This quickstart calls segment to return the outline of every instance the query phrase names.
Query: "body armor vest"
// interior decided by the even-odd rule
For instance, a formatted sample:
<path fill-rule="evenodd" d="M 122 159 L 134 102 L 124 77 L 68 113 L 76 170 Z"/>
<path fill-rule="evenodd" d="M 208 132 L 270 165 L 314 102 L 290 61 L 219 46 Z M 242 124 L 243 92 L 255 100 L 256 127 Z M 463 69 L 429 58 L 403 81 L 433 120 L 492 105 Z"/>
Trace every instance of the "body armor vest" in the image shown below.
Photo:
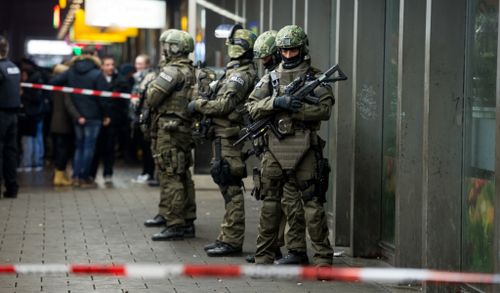
<path fill-rule="evenodd" d="M 292 119 L 292 114 L 285 111 L 280 111 L 276 116 L 274 122 L 279 132 L 283 135 L 283 139 L 278 139 L 275 135 L 269 134 L 269 149 L 284 170 L 289 170 L 294 169 L 301 160 L 311 145 L 311 141 L 315 139 L 316 131 L 320 125 L 320 121 L 305 122 Z M 272 92 L 273 97 L 279 96 L 285 94 L 285 90 L 286 86 L 293 82 L 298 77 L 302 77 L 306 78 L 306 74 L 313 74 L 314 70 L 307 63 L 303 63 L 294 70 L 283 70 L 281 67 L 277 70 L 270 73 Z"/>
<path fill-rule="evenodd" d="M 158 114 L 162 116 L 176 116 L 187 122 L 191 120 L 190 116 L 187 112 L 187 105 L 190 101 L 193 93 L 193 89 L 196 82 L 195 80 L 194 67 L 190 63 L 191 61 L 187 59 L 182 59 L 178 61 L 174 61 L 167 65 L 175 68 L 177 72 L 181 77 L 182 82 L 178 83 L 173 91 L 168 98 L 164 99 L 163 103 L 158 108 Z"/>

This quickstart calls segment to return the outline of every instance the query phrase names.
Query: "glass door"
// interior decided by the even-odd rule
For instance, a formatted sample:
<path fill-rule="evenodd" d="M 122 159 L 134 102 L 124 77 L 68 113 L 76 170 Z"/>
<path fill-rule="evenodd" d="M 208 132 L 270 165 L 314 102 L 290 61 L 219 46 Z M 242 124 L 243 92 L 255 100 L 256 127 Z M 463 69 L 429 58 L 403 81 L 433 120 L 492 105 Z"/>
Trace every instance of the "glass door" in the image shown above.
<path fill-rule="evenodd" d="M 382 192 L 381 239 L 383 247 L 394 247 L 395 225 L 395 203 L 396 173 L 396 126 L 397 102 L 398 53 L 399 27 L 399 12 L 400 0 L 388 0 L 386 4 L 385 46 L 384 61 L 384 90 L 383 113 L 383 147 L 382 160 L 383 164 L 382 177 Z"/>
<path fill-rule="evenodd" d="M 465 93 L 464 116 L 464 126 L 463 195 L 462 263 L 462 271 L 487 272 L 493 272 L 493 224 L 494 206 L 493 202 L 495 191 L 494 177 L 495 171 L 495 123 L 497 58 L 498 16 L 499 2 L 491 0 L 469 0 L 468 5 L 466 44 Z"/>

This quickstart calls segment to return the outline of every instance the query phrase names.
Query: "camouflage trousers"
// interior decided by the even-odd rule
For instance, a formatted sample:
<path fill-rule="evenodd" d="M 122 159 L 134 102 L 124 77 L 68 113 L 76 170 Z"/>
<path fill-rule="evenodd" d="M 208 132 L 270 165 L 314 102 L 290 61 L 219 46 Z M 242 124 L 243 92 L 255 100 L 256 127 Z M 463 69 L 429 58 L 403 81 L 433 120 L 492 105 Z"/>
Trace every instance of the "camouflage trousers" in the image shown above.
<path fill-rule="evenodd" d="M 229 171 L 229 174 L 222 175 L 227 178 L 231 178 L 226 182 L 218 185 L 225 202 L 225 212 L 217 240 L 227 243 L 236 248 L 241 248 L 244 242 L 245 222 L 244 196 L 242 189 L 242 178 L 246 176 L 246 167 L 242 159 L 242 155 L 241 148 L 232 146 L 235 140 L 231 139 L 221 138 L 220 150 L 221 158 Z M 215 154 L 217 153 L 216 148 L 219 147 L 215 142 L 212 145 L 213 156 L 211 164 L 213 170 L 214 164 L 217 159 Z"/>
<path fill-rule="evenodd" d="M 157 139 L 152 143 L 153 155 L 158 172 L 161 190 L 160 193 L 159 212 L 167 221 L 167 226 L 185 225 L 187 221 L 194 221 L 196 218 L 196 208 L 194 183 L 189 169 L 193 163 L 190 145 L 191 145 L 191 137 L 189 133 L 184 133 L 163 131 L 159 131 L 157 135 Z"/>
<path fill-rule="evenodd" d="M 316 196 L 303 201 L 303 195 L 314 191 L 314 186 L 307 183 L 313 182 L 316 175 L 316 160 L 314 152 L 310 149 L 306 153 L 293 172 L 285 172 L 275 158 L 269 151 L 264 154 L 261 163 L 261 194 L 263 201 L 258 229 L 257 246 L 255 258 L 255 262 L 259 264 L 268 264 L 274 261 L 278 238 L 281 218 L 283 213 L 289 227 L 285 232 L 285 245 L 288 250 L 306 252 L 306 226 L 310 237 L 313 253 L 313 263 L 317 265 L 328 265 L 332 263 L 333 250 L 329 240 L 329 231 L 327 226 L 326 217 L 323 205 Z"/>

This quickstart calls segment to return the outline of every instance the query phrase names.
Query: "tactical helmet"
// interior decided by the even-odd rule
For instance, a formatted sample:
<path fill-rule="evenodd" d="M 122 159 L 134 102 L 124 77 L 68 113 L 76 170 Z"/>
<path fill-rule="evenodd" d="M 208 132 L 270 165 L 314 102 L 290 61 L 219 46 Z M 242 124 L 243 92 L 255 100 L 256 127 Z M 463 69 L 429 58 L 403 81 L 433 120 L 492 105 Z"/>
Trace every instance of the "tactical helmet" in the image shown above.
<path fill-rule="evenodd" d="M 308 47 L 308 39 L 306 34 L 302 28 L 296 25 L 288 25 L 279 30 L 276 36 L 276 46 L 279 48 L 291 48 Z"/>
<path fill-rule="evenodd" d="M 159 39 L 160 43 L 164 43 L 168 35 L 172 30 L 173 29 L 168 29 L 170 30 L 166 30 L 161 34 Z"/>
<path fill-rule="evenodd" d="M 164 50 L 167 54 L 167 56 L 174 56 L 192 53 L 194 49 L 194 42 L 192 37 L 186 32 L 180 30 L 174 29 L 170 29 L 163 33 L 161 37 L 160 36 L 160 41 L 162 41 L 162 37 L 164 37 L 163 42 L 164 46 Z"/>
<path fill-rule="evenodd" d="M 276 53 L 277 52 L 277 48 L 275 42 L 277 31 L 273 30 L 268 31 L 264 32 L 260 35 L 259 35 L 255 42 L 254 47 L 254 57 L 257 58 L 263 58 L 271 55 Z"/>
<path fill-rule="evenodd" d="M 253 52 L 253 47 L 256 39 L 256 35 L 252 31 L 245 29 L 238 29 L 233 32 L 231 36 L 227 39 L 226 44 L 228 47 L 228 56 L 233 59 L 242 57 L 245 53 L 249 52 Z"/>
<path fill-rule="evenodd" d="M 299 49 L 299 53 L 297 56 L 290 58 L 285 58 L 282 54 L 281 56 L 283 60 L 283 67 L 287 69 L 293 68 L 300 64 L 308 54 L 308 39 L 306 34 L 304 30 L 300 27 L 296 25 L 287 25 L 278 32 L 276 36 L 276 45 L 279 50 L 286 49 Z"/>

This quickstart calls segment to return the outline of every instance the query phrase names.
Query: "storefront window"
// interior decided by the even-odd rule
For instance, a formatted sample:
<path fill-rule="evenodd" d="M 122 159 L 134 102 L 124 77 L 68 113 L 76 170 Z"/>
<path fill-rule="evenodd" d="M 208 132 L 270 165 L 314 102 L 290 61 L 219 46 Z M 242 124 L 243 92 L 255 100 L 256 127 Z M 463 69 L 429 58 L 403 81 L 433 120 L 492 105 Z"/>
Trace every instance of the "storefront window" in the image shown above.
<path fill-rule="evenodd" d="M 464 223 L 462 235 L 463 246 L 462 257 L 464 271 L 474 271 L 491 272 L 493 268 L 493 228 L 495 183 L 494 185 L 495 161 L 495 134 L 496 76 L 498 25 L 498 1 L 486 0 L 470 0 L 468 10 L 468 18 L 465 87 L 464 152 L 464 189 L 463 193 L 464 207 L 463 215 Z"/>
<path fill-rule="evenodd" d="M 397 93 L 398 59 L 399 17 L 399 0 L 388 0 L 386 6 L 385 48 L 384 75 L 384 94 L 383 117 L 383 155 L 382 186 L 382 242 L 390 245 L 394 245 L 395 221 L 395 207 L 396 169 L 396 127 Z"/>

